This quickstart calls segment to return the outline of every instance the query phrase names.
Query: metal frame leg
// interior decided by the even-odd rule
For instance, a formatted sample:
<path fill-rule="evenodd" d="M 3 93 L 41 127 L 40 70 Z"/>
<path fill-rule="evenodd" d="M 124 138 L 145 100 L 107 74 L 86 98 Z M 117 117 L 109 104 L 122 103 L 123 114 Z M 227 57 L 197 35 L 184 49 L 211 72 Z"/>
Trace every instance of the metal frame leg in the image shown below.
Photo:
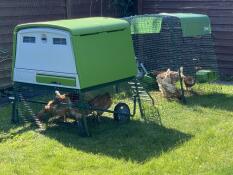
<path fill-rule="evenodd" d="M 82 131 L 85 136 L 90 137 L 91 135 L 88 128 L 87 119 L 85 114 L 83 115 L 81 115 L 81 117 L 79 121 L 80 122 L 81 122 L 82 127 L 83 131 Z M 82 94 L 80 91 L 79 98 L 80 96 L 80 101 L 85 101 L 84 98 L 85 100 L 84 95 L 86 94 Z"/>
<path fill-rule="evenodd" d="M 138 100 L 139 110 L 142 118 L 146 117 L 145 116 L 143 109 L 142 104 L 140 97 L 138 97 L 137 102 Z"/>
<path fill-rule="evenodd" d="M 88 138 L 90 135 L 90 133 L 88 127 L 86 116 L 82 115 L 82 119 L 81 119 L 83 123 L 84 127 L 85 134 Z"/>
<path fill-rule="evenodd" d="M 137 100 L 136 96 L 134 96 L 133 99 L 133 112 L 132 116 L 135 116 L 136 112 Z"/>
<path fill-rule="evenodd" d="M 11 101 L 12 105 L 12 109 L 11 120 L 12 123 L 18 123 L 19 121 L 18 106 L 18 100 L 19 102 L 18 97 L 16 94 L 14 89 L 13 91 L 13 95 L 14 93 L 13 97 L 10 97 L 10 100 L 13 100 Z"/>

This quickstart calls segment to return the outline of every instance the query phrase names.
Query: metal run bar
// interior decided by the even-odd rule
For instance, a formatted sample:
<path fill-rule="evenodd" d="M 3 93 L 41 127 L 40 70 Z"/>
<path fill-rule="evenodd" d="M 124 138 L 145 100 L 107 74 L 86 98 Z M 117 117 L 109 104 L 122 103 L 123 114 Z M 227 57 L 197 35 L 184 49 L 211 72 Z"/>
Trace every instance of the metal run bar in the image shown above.
<path fill-rule="evenodd" d="M 184 92 L 183 79 L 181 73 L 181 68 L 179 68 L 179 78 L 181 90 L 181 100 L 183 104 L 186 104 L 187 103 Z"/>
<path fill-rule="evenodd" d="M 87 105 L 79 105 L 75 104 L 77 105 L 72 105 L 72 107 L 84 110 L 96 111 L 101 112 L 106 112 L 114 114 L 126 115 L 125 114 L 117 112 L 110 110 L 106 110 L 98 108 L 92 107 L 91 106 L 87 107 Z M 26 102 L 32 103 L 45 105 L 48 103 L 43 101 L 38 101 L 34 100 L 24 99 L 25 103 Z M 65 103 L 62 103 L 60 104 L 65 106 L 70 104 Z M 136 112 L 132 114 L 129 115 L 132 117 L 134 116 Z M 137 109 L 133 109 L 134 112 Z M 136 108 L 135 106 L 134 108 Z M 20 100 L 19 101 L 20 103 Z"/>

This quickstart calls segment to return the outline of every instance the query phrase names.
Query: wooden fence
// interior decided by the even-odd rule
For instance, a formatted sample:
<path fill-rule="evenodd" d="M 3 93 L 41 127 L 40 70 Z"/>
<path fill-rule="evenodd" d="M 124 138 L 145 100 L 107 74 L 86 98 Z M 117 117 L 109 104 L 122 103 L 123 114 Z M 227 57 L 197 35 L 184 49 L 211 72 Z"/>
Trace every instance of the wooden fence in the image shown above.
<path fill-rule="evenodd" d="M 114 0 L 0 0 L 0 47 L 12 51 L 12 33 L 15 26 L 20 23 L 39 21 L 59 19 L 93 16 L 112 16 L 119 17 L 123 15 L 121 10 L 113 6 L 112 1 Z M 139 14 L 157 13 L 164 12 L 188 12 L 208 14 L 211 18 L 216 51 L 220 70 L 226 77 L 233 76 L 233 4 L 233 0 L 138 0 L 137 9 Z M 135 0 L 135 5 L 137 1 Z"/>
<path fill-rule="evenodd" d="M 8 50 L 11 52 L 12 48 L 12 36 L 14 27 L 18 24 L 22 23 L 40 21 L 52 20 L 59 19 L 72 18 L 92 16 L 113 16 L 118 17 L 122 15 L 121 10 L 112 5 L 112 0 L 0 0 L 0 48 Z"/>

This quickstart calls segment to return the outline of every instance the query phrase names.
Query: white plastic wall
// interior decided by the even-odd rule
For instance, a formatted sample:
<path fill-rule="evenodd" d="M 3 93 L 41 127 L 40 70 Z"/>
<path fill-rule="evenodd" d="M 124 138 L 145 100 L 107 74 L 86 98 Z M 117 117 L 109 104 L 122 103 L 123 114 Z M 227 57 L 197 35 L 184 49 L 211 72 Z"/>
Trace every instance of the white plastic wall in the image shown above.
<path fill-rule="evenodd" d="M 14 71 L 14 81 L 20 82 L 31 83 L 36 84 L 36 74 L 54 75 L 59 76 L 77 77 L 77 72 L 75 62 L 75 57 L 73 51 L 71 39 L 70 35 L 68 32 L 60 30 L 48 28 L 34 28 L 30 29 L 25 29 L 18 32 L 17 36 L 16 55 L 16 59 Z M 65 40 L 65 44 L 54 44 L 53 38 Z M 24 42 L 25 37 L 34 37 L 36 42 Z M 77 87 L 79 86 L 79 82 L 77 79 Z"/>

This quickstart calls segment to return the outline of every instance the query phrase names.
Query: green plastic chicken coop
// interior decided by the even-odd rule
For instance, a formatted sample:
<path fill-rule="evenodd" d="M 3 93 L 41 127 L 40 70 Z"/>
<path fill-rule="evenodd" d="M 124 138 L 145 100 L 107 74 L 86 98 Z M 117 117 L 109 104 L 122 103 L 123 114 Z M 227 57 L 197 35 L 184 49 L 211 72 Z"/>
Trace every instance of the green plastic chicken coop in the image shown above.
<path fill-rule="evenodd" d="M 30 112 L 28 113 L 36 119 L 36 113 L 31 109 L 29 104 L 37 104 L 46 105 L 54 96 L 54 91 L 59 91 L 65 94 L 73 95 L 69 98 L 73 100 L 72 104 L 60 104 L 60 105 L 81 110 L 86 112 L 95 111 L 112 113 L 115 121 L 128 121 L 136 112 L 136 103 L 138 103 L 141 115 L 145 116 L 142 106 L 140 94 L 143 90 L 138 88 L 139 84 L 137 80 L 138 67 L 136 62 L 130 28 L 130 24 L 126 20 L 102 17 L 95 17 L 91 18 L 75 19 L 32 23 L 18 25 L 15 29 L 14 34 L 13 69 L 13 81 L 12 114 L 12 122 L 18 122 L 22 111 L 21 106 Z M 133 113 L 131 113 L 128 105 L 120 101 L 112 111 L 105 108 L 97 107 L 90 104 L 90 97 L 96 97 L 105 93 L 103 89 L 111 87 L 112 93 L 117 93 L 118 85 L 122 82 L 126 83 L 133 92 L 132 94 L 134 106 Z M 84 114 L 78 121 L 79 128 L 84 128 L 85 135 L 89 135 Z M 154 105 L 153 99 L 147 94 L 152 103 Z"/>
<path fill-rule="evenodd" d="M 15 82 L 69 88 L 81 90 L 135 77 L 137 70 L 132 43 L 129 24 L 126 21 L 118 19 L 101 17 L 92 17 L 94 18 L 89 18 L 65 20 L 31 23 L 19 25 L 15 28 L 14 35 L 14 50 L 13 81 Z"/>

